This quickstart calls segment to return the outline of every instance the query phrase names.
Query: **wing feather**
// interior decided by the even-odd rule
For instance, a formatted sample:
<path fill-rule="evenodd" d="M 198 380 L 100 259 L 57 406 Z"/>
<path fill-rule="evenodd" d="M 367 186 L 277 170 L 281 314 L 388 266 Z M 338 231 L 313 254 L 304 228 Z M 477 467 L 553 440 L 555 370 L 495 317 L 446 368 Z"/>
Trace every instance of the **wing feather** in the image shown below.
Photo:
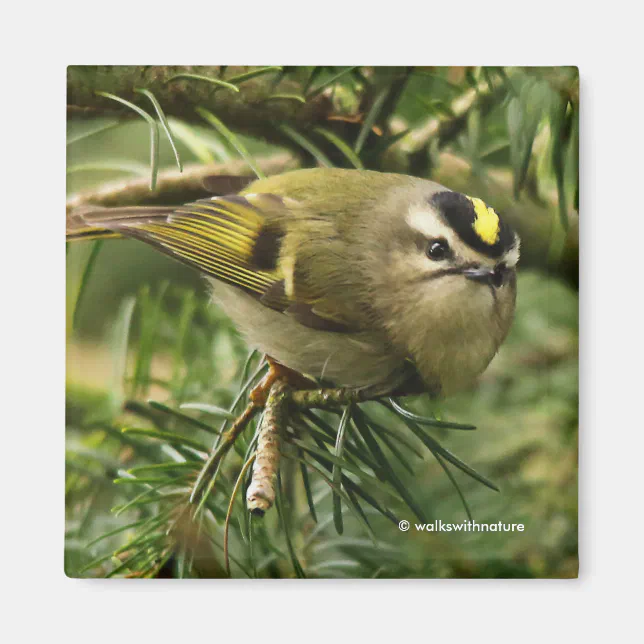
<path fill-rule="evenodd" d="M 204 199 L 175 208 L 138 207 L 88 210 L 73 215 L 72 222 L 68 222 L 68 232 L 71 238 L 80 238 L 121 235 L 143 241 L 171 257 L 198 270 L 202 273 L 232 285 L 251 295 L 264 305 L 294 318 L 303 325 L 315 329 L 337 332 L 355 331 L 348 323 L 324 310 L 322 295 L 311 288 L 310 281 L 299 277 L 294 265 L 280 255 L 281 248 L 290 216 L 288 200 L 271 194 L 249 194 L 244 196 L 234 195 Z"/>

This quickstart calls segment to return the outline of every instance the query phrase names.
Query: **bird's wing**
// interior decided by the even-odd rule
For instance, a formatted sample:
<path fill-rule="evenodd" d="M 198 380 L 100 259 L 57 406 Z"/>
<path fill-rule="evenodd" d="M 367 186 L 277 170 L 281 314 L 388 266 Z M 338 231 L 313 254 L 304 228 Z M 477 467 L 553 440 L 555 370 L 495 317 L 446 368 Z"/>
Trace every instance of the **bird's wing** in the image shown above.
<path fill-rule="evenodd" d="M 200 200 L 175 208 L 138 207 L 84 210 L 72 215 L 68 221 L 68 237 L 74 239 L 90 238 L 102 236 L 122 236 L 140 240 L 156 248 L 163 253 L 208 275 L 238 288 L 268 307 L 293 317 L 304 326 L 334 332 L 356 331 L 348 321 L 331 312 L 331 307 L 324 306 L 325 298 L 308 284 L 299 283 L 294 265 L 280 256 L 290 209 L 294 202 L 285 197 L 263 193 L 264 194 L 231 195 Z"/>

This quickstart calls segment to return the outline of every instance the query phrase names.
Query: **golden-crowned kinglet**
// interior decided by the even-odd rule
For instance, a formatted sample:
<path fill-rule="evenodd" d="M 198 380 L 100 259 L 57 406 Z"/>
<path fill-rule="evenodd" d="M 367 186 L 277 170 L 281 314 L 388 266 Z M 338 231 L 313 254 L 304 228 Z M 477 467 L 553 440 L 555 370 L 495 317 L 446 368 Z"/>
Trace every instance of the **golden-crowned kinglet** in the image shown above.
<path fill-rule="evenodd" d="M 206 275 L 211 283 L 214 296 L 250 344 L 295 371 L 347 387 L 373 387 L 384 394 L 400 386 L 412 373 L 419 374 L 430 392 L 449 394 L 471 383 L 487 366 L 508 333 L 514 315 L 519 238 L 485 203 L 419 178 L 361 170 L 313 169 L 293 171 L 253 182 L 237 195 L 216 196 L 178 207 L 135 207 L 82 210 L 68 219 L 68 236 L 73 239 L 120 235 L 141 240 Z"/>

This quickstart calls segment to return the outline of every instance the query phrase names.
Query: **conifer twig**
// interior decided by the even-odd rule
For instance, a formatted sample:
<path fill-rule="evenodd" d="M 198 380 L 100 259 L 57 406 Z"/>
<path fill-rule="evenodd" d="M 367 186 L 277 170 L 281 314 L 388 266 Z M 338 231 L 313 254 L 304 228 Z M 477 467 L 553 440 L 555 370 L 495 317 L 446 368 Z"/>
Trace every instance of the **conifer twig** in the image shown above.
<path fill-rule="evenodd" d="M 246 472 L 257 456 L 253 453 L 243 466 L 241 470 L 231 494 L 225 521 L 223 546 L 224 552 L 224 557 L 226 572 L 230 578 L 231 573 L 230 568 L 229 545 L 229 530 L 235 499 L 244 479 Z"/>
<path fill-rule="evenodd" d="M 228 452 L 234 444 L 237 439 L 260 408 L 251 402 L 247 406 L 242 413 L 235 421 L 229 430 L 223 434 L 222 439 L 218 446 L 212 453 L 204 467 L 202 469 L 191 494 L 191 502 L 195 502 L 199 496 L 204 485 L 216 472 L 222 459 Z M 205 490 L 204 496 L 208 494 L 209 490 Z"/>
<path fill-rule="evenodd" d="M 281 95 L 301 95 L 302 84 L 293 73 L 284 74 L 275 81 L 280 70 L 254 67 L 186 66 L 157 65 L 153 66 L 119 65 L 93 66 L 70 65 L 67 70 L 67 110 L 70 117 L 84 117 L 127 114 L 127 108 L 96 94 L 97 91 L 107 92 L 134 104 L 144 104 L 144 100 L 136 89 L 146 89 L 154 94 L 167 116 L 198 124 L 200 119 L 195 110 L 196 106 L 206 108 L 214 113 L 233 129 L 277 144 L 285 142 L 278 129 L 273 126 L 274 122 L 289 122 L 294 126 L 307 128 L 322 124 L 334 110 L 334 105 L 324 91 L 303 103 L 292 100 L 274 100 Z"/>
<path fill-rule="evenodd" d="M 290 398 L 294 405 L 302 409 L 320 408 L 325 409 L 345 406 L 354 402 L 365 402 L 368 398 L 364 390 L 348 388 L 330 388 L 328 389 L 300 390 L 291 392 Z"/>
<path fill-rule="evenodd" d="M 261 516 L 273 506 L 276 497 L 275 482 L 279 465 L 281 428 L 285 426 L 286 412 L 285 408 L 288 401 L 288 390 L 286 384 L 278 378 L 272 386 L 267 399 L 259 433 L 256 454 L 251 482 L 247 491 L 247 508 L 254 516 Z"/>

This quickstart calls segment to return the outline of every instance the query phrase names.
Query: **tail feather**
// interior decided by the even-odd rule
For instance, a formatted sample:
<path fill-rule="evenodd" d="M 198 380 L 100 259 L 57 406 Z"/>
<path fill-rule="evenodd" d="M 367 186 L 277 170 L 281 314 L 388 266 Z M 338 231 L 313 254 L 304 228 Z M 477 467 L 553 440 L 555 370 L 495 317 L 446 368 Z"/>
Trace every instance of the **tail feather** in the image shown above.
<path fill-rule="evenodd" d="M 205 199 L 177 207 L 141 206 L 109 208 L 86 207 L 73 210 L 67 219 L 67 240 L 101 239 L 111 237 L 125 237 L 142 241 L 174 259 L 194 268 L 202 273 L 233 285 L 260 298 L 277 279 L 275 263 L 278 257 L 281 234 L 265 226 L 267 214 L 285 208 L 280 197 L 259 194 L 246 197 L 235 195 Z M 258 258 L 262 260 L 258 266 Z"/>
<path fill-rule="evenodd" d="M 74 210 L 68 218 L 67 225 L 68 239 L 96 239 L 121 236 L 142 241 L 168 256 L 201 272 L 238 288 L 259 299 L 278 281 L 282 279 L 278 266 L 280 246 L 283 235 L 280 227 L 267 222 L 285 213 L 284 199 L 274 195 L 254 194 L 243 197 L 235 195 L 205 199 L 177 207 L 150 207 L 87 208 Z"/>
<path fill-rule="evenodd" d="M 67 215 L 66 226 L 66 241 L 102 239 L 109 238 L 121 238 L 125 236 L 116 230 L 122 223 L 149 223 L 157 221 L 161 218 L 165 219 L 174 209 L 170 207 L 139 207 L 105 208 L 93 206 L 79 207 Z"/>

